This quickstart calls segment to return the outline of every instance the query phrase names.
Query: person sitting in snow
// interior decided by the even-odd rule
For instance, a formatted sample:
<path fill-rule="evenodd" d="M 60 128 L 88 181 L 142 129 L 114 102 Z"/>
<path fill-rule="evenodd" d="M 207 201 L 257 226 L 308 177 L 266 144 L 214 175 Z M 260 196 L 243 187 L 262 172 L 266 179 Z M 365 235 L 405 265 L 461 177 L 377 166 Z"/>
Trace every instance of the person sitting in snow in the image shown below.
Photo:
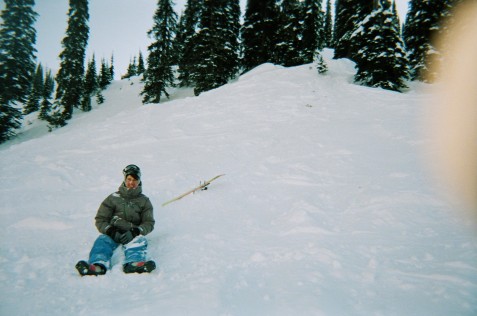
<path fill-rule="evenodd" d="M 95 225 L 101 234 L 96 240 L 90 252 L 89 261 L 80 261 L 75 265 L 80 275 L 103 275 L 111 266 L 111 259 L 115 250 L 121 245 L 125 255 L 123 269 L 124 273 L 137 273 L 150 272 L 156 268 L 153 260 L 146 261 L 147 249 L 147 240 L 145 236 L 153 230 L 155 222 L 153 215 L 153 207 L 148 197 L 142 194 L 141 172 L 139 167 L 135 165 L 128 165 L 123 169 L 124 179 L 117 192 L 111 194 L 103 201 L 98 210 L 95 219 Z"/>

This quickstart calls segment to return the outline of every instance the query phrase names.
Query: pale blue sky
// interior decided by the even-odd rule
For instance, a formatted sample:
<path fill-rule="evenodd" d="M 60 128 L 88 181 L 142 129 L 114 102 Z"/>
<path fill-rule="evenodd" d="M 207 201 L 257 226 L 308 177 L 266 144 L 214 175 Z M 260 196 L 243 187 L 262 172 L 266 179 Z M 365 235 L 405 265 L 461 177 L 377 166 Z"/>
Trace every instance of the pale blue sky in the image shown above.
<path fill-rule="evenodd" d="M 130 59 L 138 55 L 139 49 L 146 55 L 150 40 L 147 36 L 147 31 L 151 28 L 153 23 L 152 19 L 157 6 L 157 0 L 89 0 L 89 10 L 90 16 L 89 25 L 90 29 L 87 53 L 87 58 L 91 57 L 94 52 L 98 65 L 102 57 L 108 60 L 113 52 L 115 61 L 114 63 L 116 76 L 118 78 L 126 72 Z M 44 66 L 52 69 L 55 75 L 59 64 L 59 55 L 62 49 L 61 41 L 65 35 L 69 0 L 35 0 L 35 10 L 39 15 L 35 26 L 37 30 L 37 40 L 36 47 L 38 51 L 37 55 L 38 59 Z M 408 0 L 397 0 L 397 8 L 399 13 L 402 17 L 407 10 Z M 179 14 L 187 0 L 176 0 L 176 10 Z M 245 11 L 246 0 L 241 0 L 242 11 Z M 0 0 L 0 10 L 4 10 L 4 1 Z"/>

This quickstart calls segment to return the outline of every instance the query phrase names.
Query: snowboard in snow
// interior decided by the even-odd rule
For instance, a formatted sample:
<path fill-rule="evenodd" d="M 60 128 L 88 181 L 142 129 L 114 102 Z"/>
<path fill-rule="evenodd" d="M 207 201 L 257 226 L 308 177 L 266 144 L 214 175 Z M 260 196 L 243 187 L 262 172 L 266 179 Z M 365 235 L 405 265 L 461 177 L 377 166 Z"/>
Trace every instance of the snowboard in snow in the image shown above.
<path fill-rule="evenodd" d="M 209 184 L 213 181 L 225 175 L 226 174 L 221 174 L 214 177 L 198 186 L 174 198 L 162 204 L 162 206 L 165 206 L 175 201 L 179 200 L 188 195 L 196 192 L 200 190 L 206 190 Z"/>

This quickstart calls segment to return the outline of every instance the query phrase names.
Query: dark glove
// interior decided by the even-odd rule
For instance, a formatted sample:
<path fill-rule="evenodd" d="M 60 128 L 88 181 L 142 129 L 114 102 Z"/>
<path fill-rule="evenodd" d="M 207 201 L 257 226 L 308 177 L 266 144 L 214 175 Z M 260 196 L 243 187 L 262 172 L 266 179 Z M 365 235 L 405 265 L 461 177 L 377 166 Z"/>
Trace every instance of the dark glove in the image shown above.
<path fill-rule="evenodd" d="M 106 232 L 106 235 L 110 236 L 115 242 L 120 243 L 120 239 L 122 235 L 116 228 L 117 227 L 109 227 Z"/>
<path fill-rule="evenodd" d="M 137 236 L 141 233 L 137 227 L 135 227 L 120 236 L 120 243 L 125 244 L 129 243 L 131 241 Z"/>
<path fill-rule="evenodd" d="M 112 225 L 116 228 L 121 232 L 126 232 L 130 230 L 130 229 L 135 226 L 131 223 L 117 216 L 114 216 L 110 223 Z"/>

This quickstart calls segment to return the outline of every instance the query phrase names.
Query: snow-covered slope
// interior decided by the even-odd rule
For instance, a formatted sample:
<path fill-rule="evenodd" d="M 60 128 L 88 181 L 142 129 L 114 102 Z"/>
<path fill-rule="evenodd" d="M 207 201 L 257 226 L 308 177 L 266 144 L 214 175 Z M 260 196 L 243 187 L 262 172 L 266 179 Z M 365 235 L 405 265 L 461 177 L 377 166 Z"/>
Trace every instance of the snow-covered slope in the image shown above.
<path fill-rule="evenodd" d="M 345 60 L 329 60 L 329 75 L 319 76 L 311 65 L 289 68 L 265 64 L 223 87 L 194 98 L 190 90 L 172 90 L 172 100 L 156 105 L 141 106 L 139 80 L 114 82 L 105 94 L 107 102 L 88 114 L 80 113 L 65 127 L 50 133 L 34 120 L 17 139 L 0 147 L 2 185 L 0 189 L 0 315 L 428 315 L 477 315 L 477 237 L 467 219 L 461 217 L 433 186 L 420 155 L 428 141 L 420 132 L 423 102 L 431 96 L 418 86 L 403 94 L 352 85 L 353 65 Z M 118 251 L 113 258 L 114 268 L 102 277 L 79 277 L 73 266 L 79 259 L 87 259 L 89 250 L 98 233 L 94 226 L 94 216 L 101 201 L 121 184 L 121 169 L 130 162 L 139 165 L 143 172 L 144 193 L 150 197 L 155 206 L 156 228 L 149 236 L 151 257 L 158 263 L 158 269 L 149 275 L 125 275 L 121 269 L 122 254 Z M 161 208 L 162 203 L 220 173 L 227 174 L 213 183 L 209 189 Z"/>

